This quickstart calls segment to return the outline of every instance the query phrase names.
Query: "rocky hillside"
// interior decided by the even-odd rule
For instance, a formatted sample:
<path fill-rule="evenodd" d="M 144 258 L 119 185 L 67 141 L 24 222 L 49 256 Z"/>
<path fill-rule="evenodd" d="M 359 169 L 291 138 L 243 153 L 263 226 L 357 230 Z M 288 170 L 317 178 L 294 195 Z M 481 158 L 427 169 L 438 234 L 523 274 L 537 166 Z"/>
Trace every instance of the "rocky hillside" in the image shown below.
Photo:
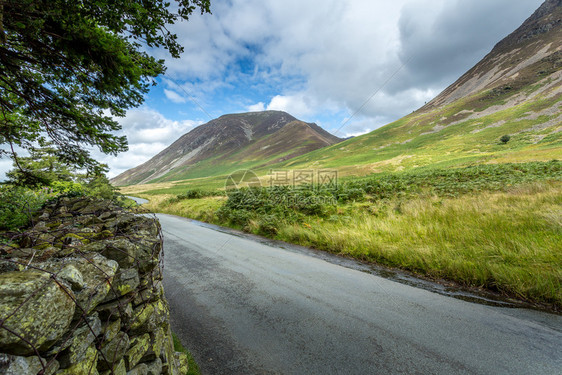
<path fill-rule="evenodd" d="M 512 90 L 539 81 L 560 67 L 561 56 L 560 47 L 562 41 L 560 31 L 562 19 L 562 0 L 548 0 L 516 30 L 497 44 L 489 54 L 475 66 L 428 104 L 425 109 L 433 108 L 451 103 L 459 99 L 490 89 L 499 87 L 505 90 Z M 550 86 L 554 86 L 556 82 L 551 82 Z"/>
<path fill-rule="evenodd" d="M 170 146 L 142 165 L 127 171 L 112 180 L 115 185 L 126 185 L 159 181 L 170 181 L 194 177 L 203 177 L 216 174 L 227 173 L 242 167 L 261 166 L 282 161 L 322 147 L 328 146 L 341 141 L 315 124 L 305 123 L 284 112 L 278 111 L 266 111 L 237 114 L 224 115 L 194 129 L 181 137 Z"/>
<path fill-rule="evenodd" d="M 485 163 L 536 161 L 562 159 L 562 0 L 547 0 L 520 27 L 497 44 L 488 55 L 428 104 L 408 116 L 365 135 L 296 158 L 276 166 L 276 168 L 305 168 L 311 166 L 317 167 L 338 168 L 345 174 L 366 174 L 374 172 L 399 170 L 427 166 L 458 166 Z"/>

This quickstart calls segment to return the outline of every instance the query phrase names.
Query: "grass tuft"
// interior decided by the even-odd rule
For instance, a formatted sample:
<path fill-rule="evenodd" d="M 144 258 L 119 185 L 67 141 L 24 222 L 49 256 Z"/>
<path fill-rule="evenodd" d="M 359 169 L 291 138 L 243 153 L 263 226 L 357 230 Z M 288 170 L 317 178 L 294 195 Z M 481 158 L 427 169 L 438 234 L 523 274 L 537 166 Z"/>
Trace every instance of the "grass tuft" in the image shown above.
<path fill-rule="evenodd" d="M 178 337 L 174 334 L 172 334 L 174 346 L 174 350 L 178 352 L 181 352 L 186 354 L 188 359 L 188 372 L 184 375 L 201 375 L 199 367 L 190 352 L 183 346 Z"/>

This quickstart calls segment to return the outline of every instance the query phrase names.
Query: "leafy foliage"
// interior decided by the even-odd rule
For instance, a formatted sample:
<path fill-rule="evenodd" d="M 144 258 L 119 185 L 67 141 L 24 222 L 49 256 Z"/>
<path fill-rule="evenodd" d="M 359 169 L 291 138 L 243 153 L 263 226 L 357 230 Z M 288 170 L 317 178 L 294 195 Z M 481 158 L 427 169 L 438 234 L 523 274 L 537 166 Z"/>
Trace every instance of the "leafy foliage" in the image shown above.
<path fill-rule="evenodd" d="M 111 134 L 121 128 L 110 115 L 123 116 L 126 109 L 140 105 L 154 77 L 164 72 L 164 64 L 146 53 L 143 49 L 164 46 L 175 58 L 183 51 L 175 36 L 165 27 L 180 19 L 187 19 L 197 7 L 203 12 L 209 12 L 210 0 L 176 0 L 175 4 L 162 0 L 106 0 L 86 1 L 64 0 L 2 0 L 0 4 L 0 127 L 0 144 L 8 145 L 10 149 L 0 149 L 0 155 L 14 152 L 14 145 L 30 149 L 35 142 L 49 138 L 55 143 L 57 156 L 62 160 L 83 167 L 94 167 L 96 163 L 83 146 L 97 146 L 103 153 L 114 154 L 127 149 L 126 137 Z"/>
<path fill-rule="evenodd" d="M 153 205 L 155 210 L 228 226 L 290 242 L 393 267 L 398 267 L 436 278 L 456 281 L 465 285 L 488 288 L 510 296 L 548 304 L 558 309 L 562 306 L 560 268 L 561 248 L 562 161 L 498 165 L 494 164 L 478 165 L 466 168 L 418 169 L 397 173 L 380 173 L 364 178 L 350 178 L 340 182 L 337 189 L 321 192 L 281 187 L 266 189 L 241 190 L 228 195 L 228 199 L 196 199 L 172 205 Z M 305 208 L 283 197 L 303 198 L 316 194 L 329 194 L 338 204 L 327 204 L 323 209 L 326 214 L 305 214 Z M 153 195 L 154 202 L 158 202 L 158 195 Z M 205 215 L 214 210 L 212 218 Z"/>
<path fill-rule="evenodd" d="M 112 200 L 117 204 L 123 206 L 127 203 L 120 194 L 116 193 L 114 188 L 110 184 L 106 177 L 101 175 L 82 182 L 68 181 L 55 181 L 49 186 L 37 187 L 31 188 L 27 186 L 17 186 L 5 184 L 0 186 L 0 230 L 18 230 L 25 227 L 29 224 L 33 214 L 43 206 L 46 202 L 61 196 L 71 197 L 80 196 L 87 196 Z"/>
<path fill-rule="evenodd" d="M 304 223 L 309 217 L 338 219 L 335 215 L 338 211 L 338 205 L 354 202 L 375 202 L 393 199 L 406 200 L 421 196 L 456 197 L 467 194 L 489 191 L 502 191 L 514 185 L 550 179 L 562 181 L 562 162 L 554 160 L 550 162 L 535 162 L 520 164 L 482 165 L 453 169 L 437 169 L 421 170 L 399 173 L 384 173 L 361 179 L 350 179 L 331 189 L 314 189 L 309 186 L 290 187 L 286 186 L 277 186 L 266 188 L 246 188 L 230 192 L 227 201 L 215 214 L 224 223 L 252 231 L 250 225 L 253 221 L 257 226 L 257 233 L 274 236 L 276 232 L 275 228 L 287 223 Z M 402 210 L 400 200 L 394 209 L 398 213 Z M 382 212 L 373 212 L 375 216 Z"/>
<path fill-rule="evenodd" d="M 173 203 L 178 202 L 182 200 L 189 199 L 198 199 L 211 196 L 216 196 L 224 194 L 224 193 L 214 191 L 210 191 L 199 189 L 189 189 L 183 193 L 176 196 L 168 199 L 168 203 Z"/>
<path fill-rule="evenodd" d="M 14 159 L 14 169 L 8 172 L 7 175 L 9 182 L 17 186 L 50 186 L 54 181 L 62 182 L 71 180 L 74 172 L 73 168 L 67 164 L 61 162 L 56 155 L 56 150 L 52 147 L 48 146 L 39 148 L 31 148 L 29 157 L 18 157 Z"/>
<path fill-rule="evenodd" d="M 0 186 L 0 230 L 11 230 L 26 226 L 29 222 L 34 211 L 38 210 L 50 197 L 50 193 L 47 189 L 33 190 L 27 188 L 21 187 Z"/>
<path fill-rule="evenodd" d="M 503 190 L 512 185 L 546 179 L 553 179 L 562 180 L 562 162 L 555 160 L 548 162 L 540 162 L 479 165 L 462 168 L 448 169 L 432 169 L 391 174 L 386 173 L 359 180 L 351 180 L 347 186 L 361 188 L 371 196 L 371 200 L 383 199 L 400 196 L 407 197 L 425 192 L 442 197 L 453 197 L 463 194 L 485 191 L 498 191 Z"/>
<path fill-rule="evenodd" d="M 8 173 L 10 181 L 0 186 L 0 230 L 4 229 L 13 230 L 18 229 L 27 225 L 33 213 L 37 210 L 48 200 L 62 195 L 71 197 L 85 195 L 100 198 L 116 200 L 118 204 L 122 201 L 105 175 L 106 165 L 98 165 L 94 171 L 87 174 L 80 174 L 60 161 L 53 153 L 51 147 L 33 149 L 30 157 L 18 158 L 14 165 L 14 169 Z"/>

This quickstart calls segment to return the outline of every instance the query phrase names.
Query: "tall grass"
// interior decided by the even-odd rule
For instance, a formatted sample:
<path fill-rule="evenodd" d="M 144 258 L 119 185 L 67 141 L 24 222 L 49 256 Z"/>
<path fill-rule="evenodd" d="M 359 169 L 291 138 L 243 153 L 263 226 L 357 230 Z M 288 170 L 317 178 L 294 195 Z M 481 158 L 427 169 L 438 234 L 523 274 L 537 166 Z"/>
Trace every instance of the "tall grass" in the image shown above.
<path fill-rule="evenodd" d="M 168 194 L 164 195 L 149 195 L 137 194 L 141 197 L 148 199 L 150 201 L 141 207 L 150 211 L 175 215 L 212 223 L 219 223 L 218 219 L 215 213 L 224 203 L 226 201 L 226 197 L 211 197 L 194 199 L 178 200 L 177 201 L 176 196 Z"/>
<path fill-rule="evenodd" d="M 357 204 L 345 208 L 340 215 L 326 219 L 319 218 L 309 223 L 286 223 L 277 230 L 277 238 L 290 242 L 311 246 L 332 252 L 382 264 L 406 269 L 436 277 L 450 279 L 467 285 L 484 287 L 529 300 L 562 306 L 562 188 L 560 184 L 534 183 L 508 192 L 488 193 L 456 198 L 421 197 L 403 201 L 397 199 L 373 204 Z"/>

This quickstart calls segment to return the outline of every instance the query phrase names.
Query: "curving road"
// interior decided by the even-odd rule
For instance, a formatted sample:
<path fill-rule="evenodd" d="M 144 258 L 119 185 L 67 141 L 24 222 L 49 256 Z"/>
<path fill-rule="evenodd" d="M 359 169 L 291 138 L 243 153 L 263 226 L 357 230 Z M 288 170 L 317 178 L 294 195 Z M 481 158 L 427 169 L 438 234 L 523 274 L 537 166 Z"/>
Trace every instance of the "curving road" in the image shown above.
<path fill-rule="evenodd" d="M 416 288 L 340 265 L 317 256 L 312 252 L 288 245 L 282 248 L 272 242 L 173 216 L 158 214 L 164 233 L 165 264 L 164 279 L 166 295 L 170 304 L 172 328 L 192 353 L 204 374 L 555 374 L 562 374 L 562 317 L 530 310 L 494 307 L 471 303 Z"/>

